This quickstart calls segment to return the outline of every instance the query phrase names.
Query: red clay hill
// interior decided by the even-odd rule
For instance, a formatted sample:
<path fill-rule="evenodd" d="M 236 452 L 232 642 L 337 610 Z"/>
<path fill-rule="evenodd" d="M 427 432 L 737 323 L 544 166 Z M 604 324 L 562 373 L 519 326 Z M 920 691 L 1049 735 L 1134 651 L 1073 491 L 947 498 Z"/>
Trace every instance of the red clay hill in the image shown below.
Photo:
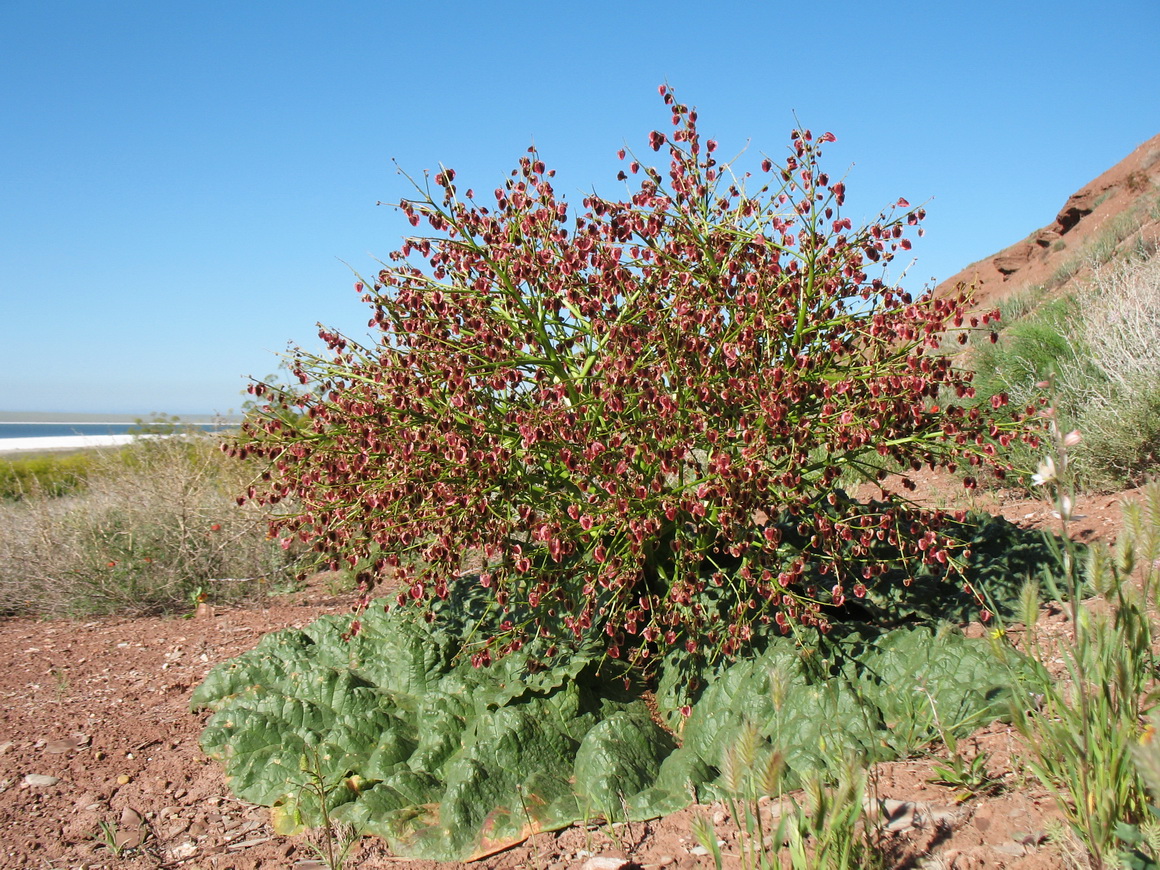
<path fill-rule="evenodd" d="M 974 285 L 976 301 L 990 305 L 1016 293 L 1038 287 L 1053 295 L 1065 292 L 1064 288 L 1089 274 L 1095 265 L 1130 255 L 1134 251 L 1151 253 L 1160 247 L 1160 134 L 1139 145 L 1129 156 L 1069 197 L 1053 222 L 994 255 L 969 266 L 936 287 L 936 294 L 950 294 L 959 284 Z"/>

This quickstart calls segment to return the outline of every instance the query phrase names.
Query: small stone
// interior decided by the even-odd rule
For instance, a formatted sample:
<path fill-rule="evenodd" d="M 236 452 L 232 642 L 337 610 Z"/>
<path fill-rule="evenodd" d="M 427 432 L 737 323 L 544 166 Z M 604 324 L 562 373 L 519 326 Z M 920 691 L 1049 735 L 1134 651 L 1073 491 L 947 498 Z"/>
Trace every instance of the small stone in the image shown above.
<path fill-rule="evenodd" d="M 120 774 L 116 779 L 117 785 L 124 785 L 128 784 L 131 780 L 131 776 L 124 774 Z"/>
<path fill-rule="evenodd" d="M 6 754 L 12 750 L 15 744 L 11 741 L 6 741 L 0 744 L 0 755 Z"/>
<path fill-rule="evenodd" d="M 46 743 L 44 748 L 45 752 L 53 754 L 64 754 L 73 751 L 77 748 L 76 742 L 69 739 L 63 740 L 53 740 Z"/>
<path fill-rule="evenodd" d="M 59 778 L 49 775 L 33 774 L 29 774 L 24 777 L 23 782 L 27 786 L 36 788 L 49 787 L 55 785 L 60 781 Z"/>
<path fill-rule="evenodd" d="M 173 860 L 182 860 L 190 857 L 195 853 L 197 848 L 196 844 L 191 841 L 187 841 L 169 850 Z"/>
<path fill-rule="evenodd" d="M 881 807 L 887 821 L 885 829 L 894 833 L 907 832 L 915 828 L 918 808 L 914 802 L 887 799 L 880 802 Z"/>
<path fill-rule="evenodd" d="M 231 851 L 237 851 L 249 848 L 269 842 L 273 838 L 269 837 L 260 837 L 258 838 L 249 839 L 239 842 L 230 844 L 227 848 Z"/>
<path fill-rule="evenodd" d="M 139 829 L 123 830 L 118 832 L 114 838 L 115 845 L 120 849 L 135 849 L 140 847 L 145 838 L 147 829 L 141 828 Z"/>
<path fill-rule="evenodd" d="M 590 858 L 582 865 L 581 870 L 622 870 L 630 865 L 631 862 L 626 858 L 603 855 L 598 855 Z"/>
<path fill-rule="evenodd" d="M 991 849 L 1005 855 L 1018 858 L 1027 854 L 1027 850 L 1023 845 L 1016 843 L 1001 843 L 999 844 L 991 844 Z"/>

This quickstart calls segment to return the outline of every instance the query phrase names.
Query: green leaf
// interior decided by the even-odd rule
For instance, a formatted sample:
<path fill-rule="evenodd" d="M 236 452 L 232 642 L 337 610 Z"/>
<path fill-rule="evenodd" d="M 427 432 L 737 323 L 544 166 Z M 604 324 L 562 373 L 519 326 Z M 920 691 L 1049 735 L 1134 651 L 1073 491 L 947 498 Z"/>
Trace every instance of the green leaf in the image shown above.
<path fill-rule="evenodd" d="M 224 764 L 231 789 L 241 798 L 272 807 L 278 831 L 291 832 L 322 823 L 320 796 L 324 795 L 330 817 L 385 838 L 397 854 L 432 860 L 469 860 L 506 847 L 536 832 L 556 829 L 597 817 L 639 820 L 678 810 L 694 798 L 726 795 L 719 766 L 748 723 L 757 729 L 759 760 L 777 748 L 785 755 L 787 788 L 850 757 L 871 761 L 908 751 L 933 737 L 931 705 L 948 728 L 972 727 L 1006 709 L 1007 671 L 984 644 L 949 629 L 850 630 L 805 648 L 784 637 L 766 638 L 762 652 L 747 660 L 690 670 L 687 660 L 666 659 L 660 674 L 662 712 L 682 726 L 682 744 L 652 720 L 644 703 L 624 690 L 620 672 L 599 674 L 593 649 L 580 643 L 551 668 L 530 665 L 542 655 L 534 643 L 487 668 L 474 668 L 460 648 L 480 623 L 469 596 L 442 604 L 433 623 L 371 605 L 358 636 L 346 641 L 350 617 L 325 617 L 304 629 L 270 634 L 251 651 L 214 669 L 194 694 L 192 706 L 213 711 L 201 738 L 204 751 Z M 688 720 L 667 703 L 692 701 Z M 688 692 L 689 676 L 708 681 L 703 691 Z"/>

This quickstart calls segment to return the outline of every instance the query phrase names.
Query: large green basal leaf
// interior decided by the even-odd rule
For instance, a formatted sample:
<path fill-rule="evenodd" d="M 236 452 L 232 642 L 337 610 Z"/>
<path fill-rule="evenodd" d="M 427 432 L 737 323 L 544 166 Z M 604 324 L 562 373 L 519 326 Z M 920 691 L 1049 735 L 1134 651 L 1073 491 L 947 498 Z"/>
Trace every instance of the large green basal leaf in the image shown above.
<path fill-rule="evenodd" d="M 785 786 L 794 788 L 808 771 L 835 771 L 850 757 L 869 762 L 908 755 L 939 738 L 939 724 L 950 733 L 961 734 L 1007 713 L 1013 667 L 1027 667 L 1024 662 L 1004 663 L 992 653 L 986 640 L 968 638 L 948 626 L 938 629 L 923 626 L 862 635 L 851 632 L 846 638 L 828 641 L 817 649 L 803 649 L 787 638 L 773 638 L 760 656 L 731 665 L 711 681 L 695 703 L 682 731 L 683 745 L 665 763 L 660 776 L 667 791 L 695 788 L 704 797 L 718 797 L 724 794 L 718 773 L 726 753 L 736 745 L 744 726 L 756 727 L 763 754 L 777 749 L 785 756 Z"/>
<path fill-rule="evenodd" d="M 784 638 L 771 638 L 758 656 L 701 673 L 710 679 L 686 718 L 663 704 L 680 692 L 657 693 L 668 721 L 682 724 L 680 746 L 618 682 L 597 673 L 599 643 L 578 644 L 552 668 L 530 666 L 543 655 L 535 641 L 489 668 L 476 669 L 462 653 L 463 639 L 489 627 L 471 591 L 443 606 L 433 624 L 374 605 L 362 616 L 362 632 L 348 639 L 350 617 L 325 617 L 305 628 L 269 634 L 249 653 L 215 668 L 193 694 L 192 706 L 212 710 L 201 740 L 206 753 L 224 764 L 228 782 L 238 797 L 271 807 L 276 828 L 285 834 L 321 824 L 323 798 L 330 818 L 385 838 L 398 855 L 436 860 L 469 860 L 506 848 L 532 834 L 598 818 L 641 820 L 674 811 L 699 797 L 723 795 L 720 766 L 745 726 L 757 728 L 763 754 L 778 746 L 787 760 L 786 785 L 849 756 L 869 761 L 911 751 L 934 737 L 932 709 L 946 728 L 970 728 L 1004 710 L 1007 675 L 981 642 L 924 628 L 831 637 L 809 651 Z M 661 687 L 687 680 L 687 665 L 677 675 L 661 673 Z"/>
<path fill-rule="evenodd" d="M 616 713 L 600 722 L 589 731 L 575 756 L 573 779 L 577 795 L 583 807 L 592 815 L 613 819 L 651 814 L 648 802 L 640 799 L 640 794 L 654 787 L 663 761 L 672 752 L 676 745 L 672 737 L 652 721 L 646 709 L 641 705 L 634 709 Z"/>
<path fill-rule="evenodd" d="M 466 635 L 474 625 L 458 611 L 433 627 L 406 614 L 371 607 L 363 617 L 361 633 L 348 640 L 349 618 L 325 617 L 302 630 L 280 632 L 263 639 L 254 650 L 214 669 L 193 695 L 192 705 L 213 710 L 202 737 L 203 750 L 224 763 L 230 787 L 242 798 L 273 807 L 276 827 L 284 833 L 321 823 L 319 793 L 324 793 L 333 817 L 386 838 L 397 853 L 438 860 L 461 860 L 505 848 L 537 831 L 561 828 L 633 800 L 634 818 L 656 813 L 651 801 L 638 799 L 638 792 L 654 787 L 656 774 L 673 741 L 651 721 L 641 701 L 619 700 L 595 671 L 592 654 L 580 645 L 558 668 L 535 670 L 527 666 L 534 649 L 510 655 L 489 669 L 476 669 L 460 655 L 456 630 Z M 576 780 L 578 757 L 599 766 L 599 775 Z"/>

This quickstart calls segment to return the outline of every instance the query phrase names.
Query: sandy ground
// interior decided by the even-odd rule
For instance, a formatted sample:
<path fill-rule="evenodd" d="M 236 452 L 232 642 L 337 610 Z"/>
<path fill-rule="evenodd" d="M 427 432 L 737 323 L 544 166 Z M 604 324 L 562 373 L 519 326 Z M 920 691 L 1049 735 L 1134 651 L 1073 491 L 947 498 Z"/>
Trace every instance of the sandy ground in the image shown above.
<path fill-rule="evenodd" d="M 205 612 L 191 618 L 113 618 L 85 621 L 0 620 L 0 759 L 0 868 L 319 868 L 305 838 L 278 838 L 269 827 L 267 810 L 235 800 L 226 787 L 220 767 L 202 757 L 197 742 L 205 717 L 188 712 L 190 692 L 213 666 L 252 647 L 264 633 L 348 609 L 349 600 L 333 595 L 321 579 L 296 595 L 272 600 L 263 608 Z M 1008 726 L 995 722 L 961 744 L 966 753 L 986 752 L 988 770 L 1000 784 L 995 794 L 962 799 L 951 789 L 930 783 L 934 758 L 916 758 L 878 766 L 875 771 L 875 795 L 886 802 L 881 847 L 889 853 L 891 866 L 948 870 L 1046 870 L 1063 866 L 1065 859 L 1045 835 L 1057 813 L 1049 796 L 1031 780 L 1019 758 L 1019 742 Z M 656 821 L 608 830 L 599 826 L 541 835 L 515 848 L 472 865 L 483 870 L 518 868 L 712 868 L 692 833 L 692 810 Z M 1111 537 L 1118 525 L 1117 497 L 1101 496 L 1081 501 L 1077 538 Z M 367 838 L 356 844 L 348 868 L 435 868 L 441 865 L 393 858 L 380 841 Z M 723 806 L 699 810 L 715 823 L 729 867 L 739 867 L 736 829 Z M 993 503 L 992 509 L 1026 524 L 1052 523 L 1048 507 L 1036 501 Z M 1046 617 L 1065 630 L 1063 613 Z"/>

